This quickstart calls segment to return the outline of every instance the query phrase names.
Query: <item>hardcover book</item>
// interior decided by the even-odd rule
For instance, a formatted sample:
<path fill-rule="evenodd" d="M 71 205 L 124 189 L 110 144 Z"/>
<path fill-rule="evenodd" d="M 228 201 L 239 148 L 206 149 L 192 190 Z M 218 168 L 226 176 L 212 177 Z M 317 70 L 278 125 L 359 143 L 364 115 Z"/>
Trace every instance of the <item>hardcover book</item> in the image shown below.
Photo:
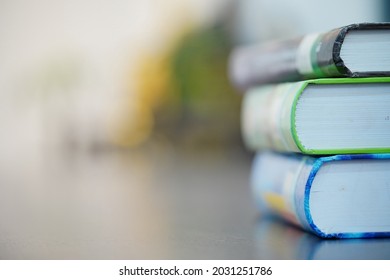
<path fill-rule="evenodd" d="M 252 175 L 252 183 L 254 195 L 261 209 L 270 210 L 296 225 L 323 238 L 366 238 L 390 236 L 390 154 L 346 155 L 338 155 L 319 158 L 294 154 L 281 154 L 269 152 L 265 152 L 257 154 L 253 164 Z"/>
<path fill-rule="evenodd" d="M 294 39 L 271 42 L 253 46 L 242 46 L 232 52 L 229 65 L 231 79 L 237 87 L 244 89 L 260 84 L 295 81 L 307 79 L 330 77 L 357 77 L 380 76 L 390 76 L 390 23 L 362 23 L 341 27 L 325 33 L 313 34 Z"/>
<path fill-rule="evenodd" d="M 390 152 L 390 78 L 343 78 L 308 80 L 299 82 L 263 86 L 252 89 L 245 94 L 242 105 L 241 125 L 244 142 L 249 149 L 256 150 L 267 148 L 279 151 L 290 152 L 299 152 L 307 154 L 383 153 Z"/>

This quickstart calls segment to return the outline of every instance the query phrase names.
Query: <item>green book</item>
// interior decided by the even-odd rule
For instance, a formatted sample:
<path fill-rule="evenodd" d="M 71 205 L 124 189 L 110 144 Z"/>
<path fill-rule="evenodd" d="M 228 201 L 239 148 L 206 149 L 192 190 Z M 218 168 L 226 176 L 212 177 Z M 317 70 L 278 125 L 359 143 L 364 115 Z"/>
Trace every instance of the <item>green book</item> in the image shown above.
<path fill-rule="evenodd" d="M 314 155 L 364 153 L 390 153 L 390 77 L 377 77 L 375 78 L 341 78 L 309 80 L 298 82 L 264 86 L 253 88 L 244 95 L 242 107 L 242 133 L 244 141 L 247 147 L 252 150 L 271 149 L 283 152 L 297 152 Z"/>

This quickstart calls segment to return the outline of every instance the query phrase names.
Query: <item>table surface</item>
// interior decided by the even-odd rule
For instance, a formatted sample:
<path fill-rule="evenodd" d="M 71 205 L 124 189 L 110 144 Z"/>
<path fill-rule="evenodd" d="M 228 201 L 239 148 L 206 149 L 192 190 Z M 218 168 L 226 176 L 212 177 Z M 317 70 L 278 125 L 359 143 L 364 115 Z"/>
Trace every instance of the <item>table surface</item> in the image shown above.
<path fill-rule="evenodd" d="M 172 149 L 151 148 L 137 151 L 70 152 L 64 152 L 21 163 L 17 166 L 0 166 L 0 259 L 7 259 L 390 259 L 390 239 L 358 240 L 322 240 L 271 217 L 260 215 L 252 199 L 249 183 L 251 156 L 239 151 L 215 151 L 185 152 Z"/>

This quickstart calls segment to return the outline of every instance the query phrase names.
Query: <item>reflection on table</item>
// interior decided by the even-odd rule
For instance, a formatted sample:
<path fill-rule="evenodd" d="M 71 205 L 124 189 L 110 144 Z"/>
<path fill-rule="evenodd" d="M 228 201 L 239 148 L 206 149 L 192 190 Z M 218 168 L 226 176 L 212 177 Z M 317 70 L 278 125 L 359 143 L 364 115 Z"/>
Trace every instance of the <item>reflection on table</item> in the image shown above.
<path fill-rule="evenodd" d="M 256 237 L 256 257 L 262 259 L 300 259 L 323 260 L 353 260 L 390 259 L 390 239 L 386 238 L 370 239 L 322 239 L 310 233 L 305 232 L 298 228 L 285 222 L 277 217 L 269 215 L 265 215 L 258 218 L 257 222 Z"/>

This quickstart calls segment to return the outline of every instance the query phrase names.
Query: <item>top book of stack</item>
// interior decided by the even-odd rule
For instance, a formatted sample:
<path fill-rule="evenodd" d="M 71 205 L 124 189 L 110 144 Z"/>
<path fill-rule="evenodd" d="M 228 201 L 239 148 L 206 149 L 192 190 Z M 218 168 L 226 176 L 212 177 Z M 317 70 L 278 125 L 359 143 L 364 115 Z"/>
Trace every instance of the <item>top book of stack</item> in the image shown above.
<path fill-rule="evenodd" d="M 255 86 L 264 84 L 297 81 L 318 78 L 349 77 L 379 77 L 390 76 L 390 23 L 362 23 L 345 26 L 325 33 L 312 34 L 299 38 L 237 48 L 231 55 L 229 68 L 231 79 L 236 86 L 244 90 Z"/>

